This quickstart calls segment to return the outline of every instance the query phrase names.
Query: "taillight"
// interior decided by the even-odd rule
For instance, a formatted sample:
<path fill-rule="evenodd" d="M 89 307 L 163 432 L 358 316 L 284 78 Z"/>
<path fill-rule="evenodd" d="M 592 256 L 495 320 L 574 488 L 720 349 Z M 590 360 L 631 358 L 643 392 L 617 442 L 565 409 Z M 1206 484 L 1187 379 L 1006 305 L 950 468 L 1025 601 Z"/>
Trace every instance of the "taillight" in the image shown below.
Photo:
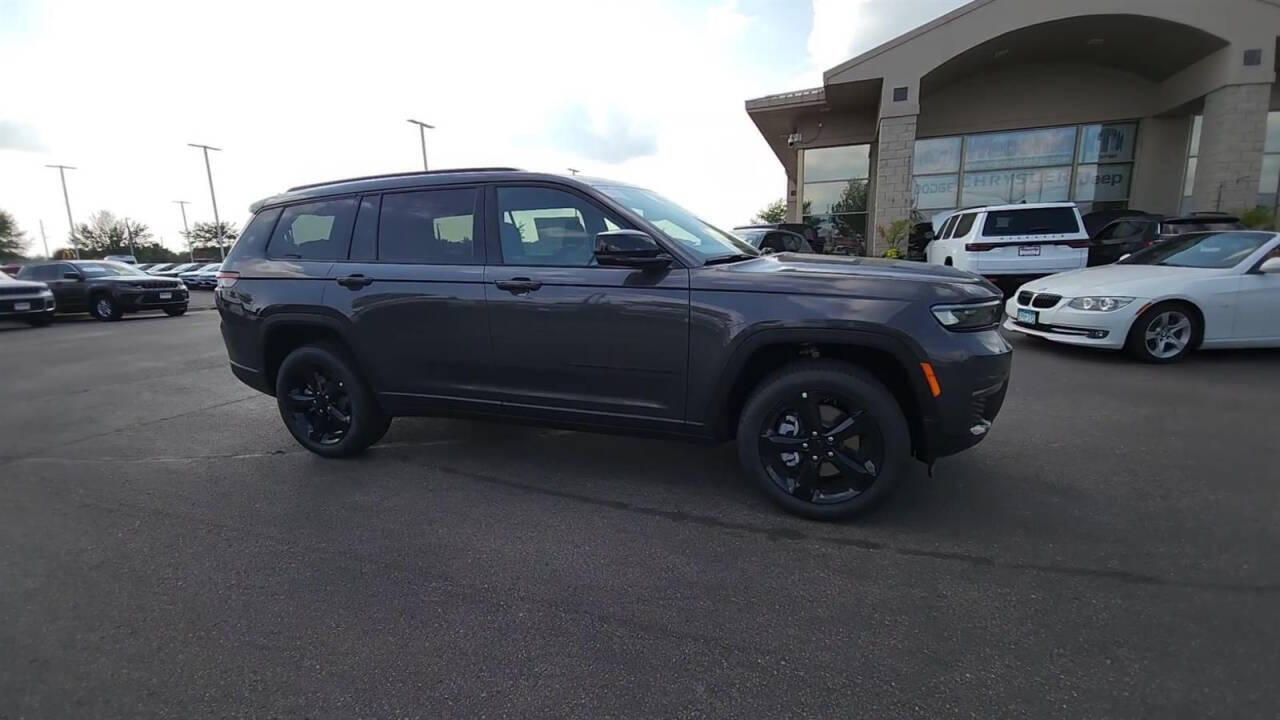
<path fill-rule="evenodd" d="M 966 243 L 964 247 L 966 251 L 973 252 L 982 252 L 989 251 L 996 248 L 999 245 L 992 243 Z"/>
<path fill-rule="evenodd" d="M 229 288 L 235 285 L 239 277 L 239 272 L 235 271 L 218 271 L 215 276 L 217 288 Z"/>

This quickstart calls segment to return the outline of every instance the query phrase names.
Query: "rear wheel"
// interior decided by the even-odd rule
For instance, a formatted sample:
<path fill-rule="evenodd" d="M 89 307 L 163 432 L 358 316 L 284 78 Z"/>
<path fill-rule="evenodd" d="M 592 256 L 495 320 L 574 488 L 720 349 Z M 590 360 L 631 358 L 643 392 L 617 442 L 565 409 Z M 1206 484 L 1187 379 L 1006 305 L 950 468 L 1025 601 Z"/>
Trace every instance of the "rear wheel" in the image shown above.
<path fill-rule="evenodd" d="M 1137 318 L 1130 330 L 1126 346 L 1132 355 L 1143 361 L 1154 363 L 1173 363 L 1182 359 L 1193 350 L 1200 340 L 1202 331 L 1198 315 L 1183 303 L 1161 303 L 1148 309 Z"/>
<path fill-rule="evenodd" d="M 389 428 L 390 420 L 377 405 L 374 395 L 357 372 L 355 364 L 341 347 L 327 343 L 301 347 L 290 353 L 281 364 L 276 381 L 276 394 L 279 410 L 288 430 L 303 447 L 321 456 L 333 458 L 347 457 L 361 452 L 381 438 Z"/>
<path fill-rule="evenodd" d="M 109 294 L 103 294 L 95 297 L 91 300 L 90 307 L 90 314 L 96 318 L 103 321 L 114 321 L 119 319 L 124 314 L 119 306 Z"/>
<path fill-rule="evenodd" d="M 912 455 L 908 427 L 897 401 L 883 384 L 858 367 L 835 361 L 814 361 L 790 365 L 763 382 L 749 400 L 740 417 L 737 438 L 740 463 L 770 498 L 790 512 L 814 519 L 831 520 L 847 517 L 868 509 L 887 497 L 898 484 Z"/>

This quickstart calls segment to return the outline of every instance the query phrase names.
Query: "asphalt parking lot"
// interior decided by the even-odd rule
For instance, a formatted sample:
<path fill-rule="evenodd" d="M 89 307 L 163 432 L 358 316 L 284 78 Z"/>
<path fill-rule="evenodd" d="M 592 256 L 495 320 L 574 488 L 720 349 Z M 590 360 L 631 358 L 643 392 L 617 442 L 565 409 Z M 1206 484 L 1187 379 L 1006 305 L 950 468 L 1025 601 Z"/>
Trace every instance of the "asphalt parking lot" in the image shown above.
<path fill-rule="evenodd" d="M 40 330 L 0 324 L 0 718 L 145 717 L 735 716 L 976 717 L 1273 717 L 1280 704 L 1280 492 L 1278 488 L 1280 352 L 1204 353 L 1179 366 L 1155 367 L 1018 338 L 1011 395 L 987 443 L 916 474 L 885 507 L 855 522 L 825 525 L 783 515 L 739 478 L 732 449 L 461 421 L 398 419 L 384 442 L 356 461 L 325 461 L 299 450 L 282 427 L 272 400 L 241 385 L 228 373 L 214 311 L 196 310 L 184 317 L 136 316 L 115 324 L 73 320 Z"/>

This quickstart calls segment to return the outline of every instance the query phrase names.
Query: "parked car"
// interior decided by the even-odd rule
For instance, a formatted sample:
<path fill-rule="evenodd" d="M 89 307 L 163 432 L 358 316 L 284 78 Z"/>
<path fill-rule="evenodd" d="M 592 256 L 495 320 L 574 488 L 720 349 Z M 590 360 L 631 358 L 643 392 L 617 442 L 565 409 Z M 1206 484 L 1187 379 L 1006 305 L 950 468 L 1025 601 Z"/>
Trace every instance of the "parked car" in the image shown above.
<path fill-rule="evenodd" d="M 171 263 L 159 263 L 144 269 L 149 274 L 156 275 L 171 268 L 175 267 L 175 264 Z"/>
<path fill-rule="evenodd" d="M 1185 234 L 1153 245 L 1114 264 L 1051 276 L 1025 284 L 1007 303 L 1006 329 L 1067 344 L 1114 349 L 1127 348 L 1135 357 L 1152 362 L 1175 362 L 1198 348 L 1280 347 L 1280 234 L 1268 232 L 1226 231 Z"/>
<path fill-rule="evenodd" d="M 188 278 L 184 278 L 184 282 L 190 287 L 202 289 L 213 289 L 216 284 L 216 276 L 221 267 L 221 262 L 211 266 L 203 268 Z"/>
<path fill-rule="evenodd" d="M 1083 268 L 1087 266 L 1089 239 L 1082 227 L 1079 211 L 1073 203 L 1039 203 L 976 207 L 959 211 L 947 218 L 939 234 L 927 247 L 928 263 L 952 266 L 982 275 L 1007 292 L 1027 280 L 1069 270 Z"/>
<path fill-rule="evenodd" d="M 14 320 L 26 322 L 34 326 L 46 326 L 52 321 L 56 305 L 53 295 L 46 283 L 13 279 L 9 274 L 0 272 L 0 320 Z"/>
<path fill-rule="evenodd" d="M 0 273 L 4 273 L 11 277 L 16 277 L 22 266 L 18 264 L 4 264 L 0 266 Z"/>
<path fill-rule="evenodd" d="M 136 257 L 131 254 L 117 254 L 115 255 L 106 255 L 103 260 L 111 262 L 117 262 L 130 265 L 137 265 Z"/>
<path fill-rule="evenodd" d="M 802 223 L 784 223 L 763 223 L 739 226 L 734 228 L 734 232 L 753 230 L 780 230 L 795 233 L 803 236 L 815 253 L 824 253 L 824 241 L 812 226 Z"/>
<path fill-rule="evenodd" d="M 927 246 L 936 237 L 931 221 L 913 224 L 908 237 L 907 246 L 907 259 L 914 261 L 927 261 Z"/>
<path fill-rule="evenodd" d="M 789 231 L 760 229 L 747 229 L 739 228 L 734 230 L 735 235 L 742 240 L 763 253 L 794 252 L 814 254 L 814 250 L 803 236 Z"/>
<path fill-rule="evenodd" d="M 151 274 L 162 277 L 177 277 L 181 272 L 185 272 L 195 270 L 207 264 L 203 262 L 189 262 L 175 265 L 165 270 L 159 271 L 153 271 Z"/>
<path fill-rule="evenodd" d="M 396 175 L 303 186 L 254 204 L 254 215 L 223 265 L 215 295 L 232 372 L 249 386 L 276 397 L 283 423 L 299 444 L 322 457 L 352 456 L 381 439 L 394 415 L 480 416 L 572 428 L 735 441 L 746 474 L 786 510 L 827 520 L 863 510 L 890 494 L 913 456 L 928 463 L 981 442 L 1004 401 L 1012 350 L 997 329 L 1002 310 L 997 290 L 979 277 L 953 269 L 901 262 L 793 254 L 765 255 L 649 190 L 603 180 L 496 169 Z"/>
<path fill-rule="evenodd" d="M 1185 216 L 1165 217 L 1148 214 L 1138 214 L 1116 218 L 1092 235 L 1089 257 L 1089 266 L 1110 264 L 1127 255 L 1160 242 L 1192 232 L 1245 229 L 1238 217 L 1219 213 L 1197 213 Z"/>
<path fill-rule="evenodd" d="M 173 317 L 187 312 L 188 292 L 177 280 L 156 278 L 123 263 L 103 261 L 79 261 L 69 260 L 31 263 L 23 267 L 18 279 L 38 281 L 47 284 L 56 299 L 56 312 L 61 313 L 76 313 L 87 312 L 101 320 L 111 321 L 119 319 L 123 314 L 148 310 L 161 310 Z"/>
<path fill-rule="evenodd" d="M 221 264 L 217 263 L 207 263 L 187 271 L 178 274 L 178 278 L 188 287 L 194 287 L 195 280 L 200 274 L 211 270 L 215 270 Z"/>

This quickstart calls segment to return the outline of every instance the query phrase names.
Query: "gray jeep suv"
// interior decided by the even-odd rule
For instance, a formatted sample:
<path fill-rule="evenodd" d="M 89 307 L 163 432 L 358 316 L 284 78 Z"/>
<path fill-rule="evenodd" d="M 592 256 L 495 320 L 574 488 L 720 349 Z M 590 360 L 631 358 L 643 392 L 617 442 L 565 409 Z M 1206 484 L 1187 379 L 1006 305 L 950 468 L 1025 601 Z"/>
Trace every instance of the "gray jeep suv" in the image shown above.
<path fill-rule="evenodd" d="M 219 272 L 216 299 L 232 372 L 245 383 L 275 397 L 285 426 L 303 447 L 325 457 L 352 456 L 380 439 L 394 416 L 419 415 L 489 418 L 578 429 L 722 441 L 734 439 L 746 475 L 783 508 L 810 517 L 830 520 L 868 508 L 891 493 L 913 457 L 927 463 L 974 445 L 986 435 L 1005 397 L 1012 350 L 996 330 L 1001 311 L 999 291 L 979 277 L 944 266 L 786 253 L 765 255 L 651 191 L 617 182 L 488 168 L 371 177 L 298 187 L 254 204 L 250 221 Z"/>

